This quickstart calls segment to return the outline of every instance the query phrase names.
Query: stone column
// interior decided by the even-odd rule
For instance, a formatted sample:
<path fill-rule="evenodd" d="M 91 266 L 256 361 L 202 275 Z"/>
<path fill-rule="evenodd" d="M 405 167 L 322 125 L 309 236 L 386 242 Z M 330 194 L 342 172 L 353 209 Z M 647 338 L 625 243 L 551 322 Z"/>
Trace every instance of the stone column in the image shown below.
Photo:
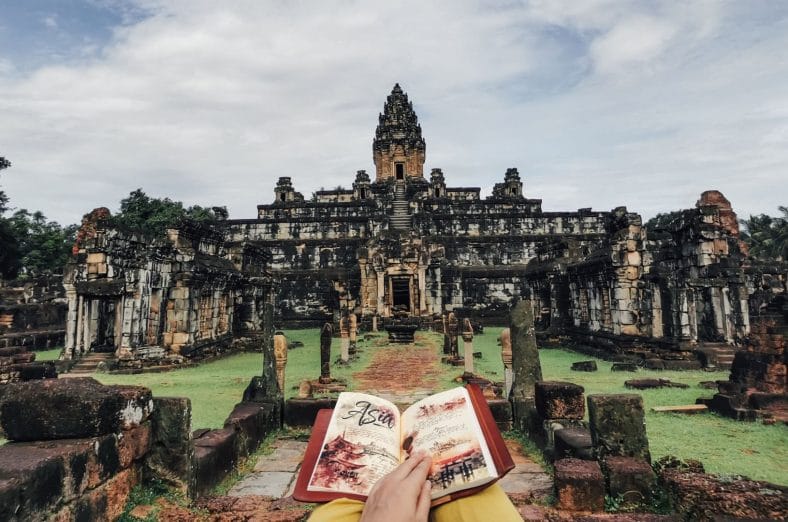
<path fill-rule="evenodd" d="M 730 291 L 728 287 L 723 287 L 721 291 L 721 299 L 724 335 L 727 342 L 732 343 L 734 339 L 733 337 L 735 330 L 734 323 L 732 317 L 732 310 L 730 298 Z"/>
<path fill-rule="evenodd" d="M 349 356 L 355 356 L 357 352 L 357 337 L 358 323 L 357 316 L 354 312 L 349 315 Z"/>
<path fill-rule="evenodd" d="M 449 333 L 448 322 L 448 314 L 444 313 L 442 316 L 443 341 L 443 351 L 444 355 L 450 355 L 451 351 L 451 342 Z"/>
<path fill-rule="evenodd" d="M 343 362 L 347 362 L 349 359 L 350 333 L 349 332 L 349 319 L 346 312 L 343 312 L 341 318 L 340 316 L 339 325 L 341 341 L 341 352 L 340 357 Z"/>
<path fill-rule="evenodd" d="M 264 395 L 271 398 L 280 396 L 277 382 L 276 357 L 274 347 L 274 331 L 273 327 L 274 319 L 274 310 L 272 302 L 265 302 L 263 310 L 263 328 L 262 337 L 263 369 L 262 373 L 264 390 Z"/>
<path fill-rule="evenodd" d="M 425 312 L 427 307 L 426 302 L 426 270 L 423 266 L 418 269 L 418 275 L 419 305 L 418 316 Z"/>
<path fill-rule="evenodd" d="M 500 335 L 499 340 L 501 347 L 501 355 L 504 368 L 504 397 L 509 397 L 511 393 L 513 379 L 512 364 L 512 351 L 510 331 L 510 328 L 505 328 Z"/>
<path fill-rule="evenodd" d="M 384 314 L 385 306 L 385 277 L 384 272 L 376 272 L 377 278 L 377 314 L 381 316 Z"/>
<path fill-rule="evenodd" d="M 72 287 L 68 289 L 66 293 L 68 302 L 68 306 L 66 326 L 66 334 L 63 358 L 65 359 L 69 359 L 73 358 L 74 350 L 76 343 L 78 317 L 79 313 L 78 306 L 78 297 L 72 285 L 68 285 Z"/>
<path fill-rule="evenodd" d="M 124 294 L 121 320 L 122 330 L 120 345 L 116 347 L 116 356 L 120 358 L 132 358 L 131 343 L 131 331 L 132 323 L 131 318 L 133 314 L 134 304 L 134 299 L 127 294 Z M 178 352 L 179 350 L 181 345 L 178 345 Z"/>
<path fill-rule="evenodd" d="M 274 346 L 274 352 L 276 364 L 277 383 L 281 394 L 284 394 L 285 388 L 285 369 L 287 361 L 287 340 L 283 332 L 277 331 L 274 336 L 273 340 Z"/>
<path fill-rule="evenodd" d="M 464 346 L 464 366 L 465 372 L 472 374 L 474 370 L 473 355 L 473 340 L 474 332 L 470 321 L 467 317 L 463 322 L 463 330 L 462 335 Z"/>
<path fill-rule="evenodd" d="M 84 354 L 88 352 L 90 347 L 91 315 L 90 315 L 92 300 L 90 299 L 83 299 L 83 310 L 82 333 L 81 348 L 80 353 Z"/>
<path fill-rule="evenodd" d="M 373 315 L 372 320 L 372 330 L 373 332 L 377 332 L 379 331 L 378 324 L 378 315 L 377 313 Z"/>
<path fill-rule="evenodd" d="M 441 269 L 439 265 L 435 270 L 435 276 L 437 284 L 437 294 L 435 299 L 433 313 L 443 313 L 443 299 L 442 278 Z"/>
<path fill-rule="evenodd" d="M 449 336 L 450 346 L 450 355 L 453 357 L 458 357 L 458 348 L 459 326 L 459 322 L 454 312 L 450 312 L 448 316 L 447 323 L 447 327 Z"/>
<path fill-rule="evenodd" d="M 331 345 L 333 333 L 333 328 L 331 323 L 326 322 L 321 330 L 320 341 L 320 350 L 321 372 L 319 380 L 320 382 L 325 384 L 331 382 L 330 369 L 330 359 Z"/>
<path fill-rule="evenodd" d="M 89 316 L 90 320 L 86 323 L 88 327 L 86 349 L 86 351 L 98 340 L 98 326 L 100 321 L 99 304 L 99 299 L 95 298 L 90 300 L 89 305 Z"/>
<path fill-rule="evenodd" d="M 514 382 L 512 392 L 512 396 L 516 399 L 523 399 L 527 397 L 534 397 L 535 389 L 535 383 L 542 380 L 542 374 L 538 350 L 535 337 L 533 315 L 533 309 L 529 300 L 520 300 L 515 306 L 511 315 L 510 329 L 512 349 L 512 361 Z"/>

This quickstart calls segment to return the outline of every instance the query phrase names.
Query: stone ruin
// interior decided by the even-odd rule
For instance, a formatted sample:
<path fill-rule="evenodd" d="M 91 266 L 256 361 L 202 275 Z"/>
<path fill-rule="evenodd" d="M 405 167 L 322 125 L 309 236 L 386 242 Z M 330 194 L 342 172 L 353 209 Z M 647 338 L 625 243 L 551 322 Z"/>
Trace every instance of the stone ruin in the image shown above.
<path fill-rule="evenodd" d="M 153 397 L 149 389 L 137 386 L 105 386 L 91 378 L 80 377 L 15 383 L 0 387 L 0 432 L 9 442 L 0 446 L 0 521 L 50 520 L 115 520 L 120 516 L 134 486 L 156 478 L 191 499 L 210 491 L 269 435 L 281 427 L 282 409 L 280 395 L 251 394 L 230 411 L 222 429 L 192 429 L 190 400 L 183 398 Z M 278 386 L 274 375 L 273 386 Z"/>
<path fill-rule="evenodd" d="M 12 382 L 21 382 L 54 377 L 58 374 L 53 362 L 37 362 L 35 351 L 62 346 L 65 334 L 64 324 L 67 308 L 60 277 L 54 276 L 22 281 L 0 281 L 0 385 Z"/>
<path fill-rule="evenodd" d="M 788 515 L 788 488 L 739 477 L 720 477 L 704 473 L 703 466 L 696 461 L 682 462 L 668 456 L 652 465 L 642 397 L 637 394 L 596 394 L 585 397 L 583 387 L 569 382 L 543 381 L 533 330 L 532 305 L 521 301 L 511 312 L 511 344 L 507 335 L 502 337 L 502 352 L 507 358 L 506 349 L 511 346 L 514 379 L 508 412 L 500 400 L 488 401 L 500 425 L 509 414 L 515 428 L 537 444 L 554 464 L 554 489 L 557 509 L 580 518 L 584 514 L 604 511 L 606 500 L 614 499 L 622 507 L 636 511 L 658 504 L 686 520 L 758 519 L 779 520 Z M 623 520 L 639 520 L 635 514 Z M 587 403 L 588 421 L 584 420 Z"/>
<path fill-rule="evenodd" d="M 240 339 L 256 339 L 263 333 L 263 306 L 272 298 L 272 279 L 266 268 L 270 254 L 251 244 L 230 242 L 223 232 L 222 224 L 208 225 L 186 222 L 167 232 L 167 237 L 151 239 L 137 232 L 124 231 L 110 224 L 108 209 L 97 209 L 84 218 L 74 250 L 74 261 L 67 266 L 64 283 L 68 306 L 64 359 L 77 359 L 91 352 L 106 352 L 118 358 L 121 367 L 140 367 L 143 363 L 167 365 L 225 350 Z"/>
<path fill-rule="evenodd" d="M 782 422 L 788 423 L 788 356 L 785 349 L 786 337 L 788 333 L 788 299 L 784 295 L 770 303 L 769 307 L 760 314 L 757 321 L 752 325 L 750 334 L 744 341 L 744 349 L 737 351 L 732 364 L 729 380 L 717 382 L 719 392 L 711 399 L 700 399 L 697 401 L 722 415 L 741 420 L 754 420 L 760 418 L 766 423 Z"/>
<path fill-rule="evenodd" d="M 785 267 L 763 269 L 747 258 L 730 202 L 718 191 L 704 191 L 694 208 L 661 216 L 645 227 L 640 216 L 621 207 L 608 211 L 543 212 L 541 199 L 529 198 L 520 172 L 511 167 L 486 198 L 478 187 L 448 187 L 442 169 L 434 168 L 425 177 L 426 143 L 411 100 L 396 84 L 382 108 L 372 145 L 375 177 L 360 169 L 350 187 L 316 191 L 309 200 L 296 190 L 291 177 L 278 178 L 273 202 L 259 205 L 254 219 L 224 219 L 209 225 L 184 224 L 153 240 L 109 225 L 107 209 L 98 209 L 84 220 L 75 249 L 76 259 L 64 276 L 68 305 L 65 359 L 84 357 L 86 353 L 107 350 L 132 366 L 154 356 L 162 365 L 222 348 L 237 337 L 253 337 L 260 328 L 260 302 L 271 299 L 279 327 L 320 326 L 328 320 L 338 333 L 344 313 L 355 315 L 359 329 L 388 328 L 393 339 L 411 339 L 412 330 L 453 312 L 459 325 L 465 320 L 503 323 L 515 299 L 530 298 L 538 329 L 543 335 L 607 356 L 627 356 L 648 367 L 672 369 L 730 366 L 736 345 L 749 333 L 752 310 L 785 290 Z M 453 345 L 446 355 L 461 359 Z M 764 293 L 765 279 L 777 285 Z"/>
<path fill-rule="evenodd" d="M 35 279 L 5 281 L 0 278 L 0 348 L 23 347 L 28 350 L 41 350 L 62 346 L 65 335 L 64 327 L 67 307 L 61 276 L 43 276 Z"/>

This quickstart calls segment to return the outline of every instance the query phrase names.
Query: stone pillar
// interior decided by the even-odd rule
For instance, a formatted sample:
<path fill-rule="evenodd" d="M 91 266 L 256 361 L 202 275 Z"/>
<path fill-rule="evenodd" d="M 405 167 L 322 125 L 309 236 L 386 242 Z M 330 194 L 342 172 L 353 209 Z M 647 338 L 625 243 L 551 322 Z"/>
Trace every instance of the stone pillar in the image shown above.
<path fill-rule="evenodd" d="M 72 285 L 68 285 L 72 287 L 67 290 L 68 307 L 66 325 L 66 334 L 63 358 L 65 359 L 69 359 L 73 358 L 78 326 L 78 317 L 79 313 L 78 306 L 78 297 Z"/>
<path fill-rule="evenodd" d="M 100 321 L 99 304 L 99 299 L 95 298 L 90 300 L 88 305 L 89 311 L 89 320 L 86 324 L 88 328 L 87 334 L 86 351 L 98 340 L 98 326 Z"/>
<path fill-rule="evenodd" d="M 373 332 L 377 332 L 379 331 L 378 324 L 378 317 L 380 317 L 376 314 L 374 314 L 372 318 L 372 330 Z"/>
<path fill-rule="evenodd" d="M 423 266 L 418 269 L 419 306 L 418 315 L 426 312 L 427 305 L 426 304 L 426 270 Z"/>
<path fill-rule="evenodd" d="M 357 352 L 357 339 L 358 323 L 357 316 L 354 312 L 349 315 L 349 356 L 355 356 Z"/>
<path fill-rule="evenodd" d="M 474 332 L 470 320 L 466 317 L 463 322 L 463 328 L 462 335 L 464 346 L 464 366 L 465 372 L 472 374 L 474 370 L 473 355 L 473 340 Z"/>
<path fill-rule="evenodd" d="M 285 369 L 287 361 L 287 340 L 283 332 L 277 331 L 274 336 L 273 340 L 274 346 L 274 352 L 276 363 L 276 369 L 277 381 L 280 393 L 284 395 L 285 389 Z"/>
<path fill-rule="evenodd" d="M 448 314 L 444 313 L 441 318 L 442 322 L 443 340 L 443 351 L 444 355 L 450 355 L 451 351 L 451 343 L 449 335 L 448 322 L 447 318 Z"/>
<path fill-rule="evenodd" d="M 437 291 L 434 303 L 433 309 L 433 313 L 443 313 L 443 302 L 442 277 L 441 270 L 440 266 L 435 268 L 435 276 L 437 287 Z"/>
<path fill-rule="evenodd" d="M 123 303 L 122 318 L 121 322 L 122 326 L 122 333 L 120 346 L 116 347 L 116 356 L 120 358 L 132 358 L 131 341 L 132 318 L 134 311 L 135 300 L 127 295 L 124 295 Z M 186 343 L 188 335 L 184 333 L 179 339 L 180 342 L 177 347 L 177 353 L 179 353 L 181 347 Z"/>
<path fill-rule="evenodd" d="M 161 478 L 170 486 L 176 489 L 186 496 L 192 498 L 195 488 L 193 459 L 194 455 L 194 447 L 191 424 L 192 414 L 190 399 L 179 397 L 174 398 L 162 397 L 154 397 L 151 418 L 151 427 L 150 440 L 155 441 L 144 460 L 144 471 Z"/>
<path fill-rule="evenodd" d="M 349 332 L 349 319 L 347 313 L 343 312 L 340 318 L 339 323 L 340 334 L 341 342 L 341 353 L 340 357 L 343 362 L 347 362 L 349 359 L 350 333 Z"/>
<path fill-rule="evenodd" d="M 535 389 L 535 383 L 542 380 L 542 374 L 539 356 L 534 332 L 533 309 L 529 300 L 520 300 L 515 306 L 511 315 L 510 329 L 512 349 L 512 361 L 514 382 L 512 392 L 512 396 L 516 399 L 522 399 L 526 397 L 534 397 Z"/>
<path fill-rule="evenodd" d="M 82 336 L 80 353 L 84 354 L 88 352 L 90 347 L 90 340 L 91 324 L 92 320 L 90 312 L 91 312 L 91 305 L 93 301 L 90 299 L 83 299 L 83 307 Z"/>
<path fill-rule="evenodd" d="M 333 328 L 331 323 L 326 322 L 321 330 L 320 341 L 320 350 L 321 372 L 319 380 L 322 383 L 331 383 L 330 368 L 330 359 L 331 345 L 333 333 Z"/>
<path fill-rule="evenodd" d="M 735 328 L 732 316 L 732 310 L 730 296 L 730 289 L 727 287 L 723 287 L 721 291 L 722 319 L 723 317 L 723 333 L 727 342 L 733 344 Z"/>
<path fill-rule="evenodd" d="M 272 303 L 266 302 L 263 309 L 262 351 L 263 353 L 263 369 L 262 374 L 264 390 L 264 395 L 271 398 L 280 396 L 277 380 L 276 361 L 276 357 L 274 349 L 274 331 L 273 327 L 274 319 L 274 308 Z"/>
<path fill-rule="evenodd" d="M 459 322 L 454 312 L 450 312 L 448 316 L 447 323 L 447 327 L 449 335 L 450 345 L 450 355 L 453 357 L 458 357 L 458 348 L 459 326 Z"/>
<path fill-rule="evenodd" d="M 510 328 L 505 328 L 501 333 L 499 339 L 501 347 L 501 355 L 504 368 L 504 397 L 508 398 L 511 393 L 513 377 L 512 366 L 512 351 L 510 331 Z"/>
<path fill-rule="evenodd" d="M 376 272 L 377 278 L 377 314 L 381 316 L 384 315 L 385 305 L 385 279 L 384 272 Z"/>
<path fill-rule="evenodd" d="M 612 394 L 610 395 L 591 395 L 587 397 L 590 428 L 595 455 L 600 462 L 611 456 L 618 457 L 635 457 L 650 461 L 649 443 L 646 432 L 644 411 L 642 397 L 637 394 Z"/>

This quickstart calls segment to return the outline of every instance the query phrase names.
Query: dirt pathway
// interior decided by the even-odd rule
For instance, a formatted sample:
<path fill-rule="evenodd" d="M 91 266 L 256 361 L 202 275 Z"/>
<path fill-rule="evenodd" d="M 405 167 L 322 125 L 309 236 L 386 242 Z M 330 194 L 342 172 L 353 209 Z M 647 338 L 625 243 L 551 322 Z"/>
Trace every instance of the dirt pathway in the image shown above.
<path fill-rule="evenodd" d="M 292 491 L 306 443 L 283 438 L 273 443 L 273 453 L 259 458 L 252 472 L 245 475 L 223 496 L 202 498 L 196 503 L 196 511 L 166 503 L 157 515 L 159 520 L 169 521 L 182 520 L 197 520 L 209 522 L 250 521 L 302 522 L 309 516 L 309 506 L 293 500 Z M 384 345 L 366 348 L 374 351 L 369 366 L 353 374 L 356 384 L 354 391 L 368 392 L 390 400 L 402 408 L 441 389 L 441 372 L 440 351 L 436 337 L 417 332 L 415 345 Z M 546 520 L 546 510 L 536 503 L 543 502 L 552 492 L 552 479 L 538 464 L 523 454 L 522 449 L 516 442 L 507 441 L 517 467 L 499 483 L 515 504 L 525 520 Z"/>
<path fill-rule="evenodd" d="M 403 345 L 390 344 L 373 348 L 375 352 L 369 365 L 363 370 L 354 374 L 353 377 L 357 384 L 355 391 L 368 392 L 393 401 L 399 405 L 410 404 L 439 390 L 440 386 L 440 355 L 437 344 L 432 336 L 417 332 L 415 344 Z"/>

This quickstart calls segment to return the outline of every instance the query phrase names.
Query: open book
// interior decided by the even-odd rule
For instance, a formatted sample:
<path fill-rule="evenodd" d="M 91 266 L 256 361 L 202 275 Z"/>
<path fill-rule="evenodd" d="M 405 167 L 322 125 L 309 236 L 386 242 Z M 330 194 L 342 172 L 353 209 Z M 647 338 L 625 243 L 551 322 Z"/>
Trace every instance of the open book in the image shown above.
<path fill-rule="evenodd" d="M 344 392 L 339 395 L 335 410 L 320 410 L 308 445 L 293 495 L 295 499 L 307 502 L 323 502 L 342 497 L 364 500 L 376 482 L 394 469 L 414 451 L 423 449 L 433 457 L 428 479 L 432 482 L 433 505 L 470 494 L 497 480 L 513 468 L 514 464 L 479 387 L 471 385 L 466 388 L 459 387 L 433 395 L 417 402 L 401 413 L 392 402 L 367 394 Z"/>

